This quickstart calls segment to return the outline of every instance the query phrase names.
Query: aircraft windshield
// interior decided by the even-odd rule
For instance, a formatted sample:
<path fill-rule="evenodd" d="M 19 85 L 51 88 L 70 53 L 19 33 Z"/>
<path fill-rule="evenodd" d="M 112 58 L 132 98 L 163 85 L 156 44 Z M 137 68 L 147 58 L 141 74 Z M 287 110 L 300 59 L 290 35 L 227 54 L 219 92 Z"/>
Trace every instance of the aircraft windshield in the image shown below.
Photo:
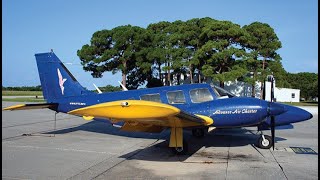
<path fill-rule="evenodd" d="M 212 88 L 218 97 L 218 98 L 225 97 L 231 98 L 237 96 L 232 93 L 220 87 L 213 85 L 211 85 Z"/>

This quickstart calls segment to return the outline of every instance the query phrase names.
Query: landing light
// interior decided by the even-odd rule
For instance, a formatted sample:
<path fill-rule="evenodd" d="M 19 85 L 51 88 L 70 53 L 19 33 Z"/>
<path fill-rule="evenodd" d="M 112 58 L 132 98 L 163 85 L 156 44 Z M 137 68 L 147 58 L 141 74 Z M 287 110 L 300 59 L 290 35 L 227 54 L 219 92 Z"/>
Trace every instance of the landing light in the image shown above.
<path fill-rule="evenodd" d="M 121 102 L 121 106 L 124 107 L 128 107 L 129 105 L 129 103 L 127 102 Z"/>

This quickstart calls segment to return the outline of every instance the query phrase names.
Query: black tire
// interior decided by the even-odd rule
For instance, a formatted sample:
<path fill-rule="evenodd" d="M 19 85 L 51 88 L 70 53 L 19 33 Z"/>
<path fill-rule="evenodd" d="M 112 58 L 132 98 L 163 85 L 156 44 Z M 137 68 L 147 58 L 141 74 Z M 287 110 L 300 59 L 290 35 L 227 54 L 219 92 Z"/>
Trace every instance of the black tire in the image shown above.
<path fill-rule="evenodd" d="M 202 128 L 195 128 L 197 129 L 192 129 L 192 135 L 195 137 L 200 138 L 204 137 L 205 133 L 205 130 Z"/>
<path fill-rule="evenodd" d="M 171 148 L 172 152 L 177 155 L 183 155 L 187 153 L 188 151 L 188 145 L 186 141 L 183 141 L 183 148 L 179 148 L 175 147 Z"/>
<path fill-rule="evenodd" d="M 270 149 L 272 146 L 272 138 L 270 136 L 264 135 L 264 137 L 266 141 L 264 143 L 263 140 L 262 135 L 258 140 L 258 147 L 262 149 Z"/>

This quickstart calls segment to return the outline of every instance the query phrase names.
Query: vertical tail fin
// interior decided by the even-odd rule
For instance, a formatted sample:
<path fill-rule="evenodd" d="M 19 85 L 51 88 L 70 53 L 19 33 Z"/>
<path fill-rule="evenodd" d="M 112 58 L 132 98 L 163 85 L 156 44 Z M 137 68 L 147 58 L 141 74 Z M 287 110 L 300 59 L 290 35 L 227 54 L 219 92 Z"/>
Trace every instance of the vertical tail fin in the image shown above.
<path fill-rule="evenodd" d="M 48 52 L 50 53 L 45 53 L 35 54 L 36 59 L 38 68 L 39 75 L 41 83 L 44 98 L 49 102 L 57 102 L 57 100 L 64 97 L 75 96 L 92 93 L 81 86 L 79 83 L 64 65 L 59 59 L 53 52 Z"/>

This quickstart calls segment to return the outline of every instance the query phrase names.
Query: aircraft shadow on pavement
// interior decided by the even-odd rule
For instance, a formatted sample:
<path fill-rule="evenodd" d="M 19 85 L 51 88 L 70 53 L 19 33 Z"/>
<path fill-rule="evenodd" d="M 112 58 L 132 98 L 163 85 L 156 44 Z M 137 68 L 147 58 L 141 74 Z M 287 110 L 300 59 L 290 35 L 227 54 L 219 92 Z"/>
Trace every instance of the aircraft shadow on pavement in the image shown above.
<path fill-rule="evenodd" d="M 249 145 L 251 145 L 255 150 L 260 151 L 256 146 L 256 142 L 260 136 L 257 134 L 251 134 L 245 129 L 240 129 L 231 134 L 230 130 L 226 130 L 230 133 L 226 134 L 223 134 L 225 130 L 213 132 L 208 133 L 205 137 L 201 138 L 197 138 L 192 136 L 190 131 L 184 132 L 184 137 L 188 143 L 188 154 L 176 156 L 171 150 L 168 146 L 169 141 L 169 137 L 164 141 L 160 142 L 145 148 L 136 150 L 124 155 L 120 156 L 121 158 L 125 158 L 129 160 L 136 159 L 136 160 L 155 161 L 184 161 L 197 152 L 197 156 L 203 156 L 211 158 L 220 157 L 227 158 L 228 147 L 239 147 Z M 199 152 L 199 150 L 204 147 L 205 148 L 213 147 L 211 148 L 220 147 L 225 147 L 225 151 L 221 154 L 221 150 L 218 150 L 218 152 L 212 152 L 212 149 L 209 153 L 205 151 Z M 280 137 L 276 137 L 275 140 L 278 141 L 287 140 Z M 250 158 L 249 156 L 247 157 L 241 157 L 244 158 Z"/>
<path fill-rule="evenodd" d="M 67 128 L 55 131 L 46 132 L 45 134 L 64 134 L 73 132 L 78 131 L 85 131 L 106 134 L 128 137 L 136 138 L 153 139 L 158 139 L 159 141 L 146 148 L 136 150 L 129 153 L 121 156 L 122 158 L 131 159 L 136 159 L 150 161 L 182 161 L 186 159 L 194 154 L 202 148 L 215 147 L 239 147 L 249 145 L 255 146 L 260 135 L 256 133 L 256 131 L 249 130 L 245 128 L 221 129 L 217 129 L 207 133 L 205 137 L 201 138 L 193 137 L 191 131 L 185 130 L 184 133 L 184 138 L 188 144 L 188 152 L 186 155 L 180 156 L 175 157 L 171 150 L 168 146 L 170 134 L 169 130 L 166 130 L 161 133 L 152 133 L 134 132 L 130 132 L 120 131 L 119 128 L 113 127 L 109 122 L 92 121 L 75 127 Z M 275 137 L 276 142 L 286 140 L 286 139 L 279 137 Z"/>
<path fill-rule="evenodd" d="M 157 139 L 161 138 L 166 131 L 165 131 L 161 133 L 152 133 L 136 132 L 132 132 L 120 131 L 119 128 L 112 126 L 110 122 L 108 121 L 103 122 L 99 121 L 90 121 L 86 123 L 75 127 L 66 128 L 54 131 L 50 131 L 43 134 L 64 134 L 73 132 L 78 131 L 82 131 L 93 132 L 97 133 L 114 135 L 128 137 L 136 138 L 153 139 Z"/>

